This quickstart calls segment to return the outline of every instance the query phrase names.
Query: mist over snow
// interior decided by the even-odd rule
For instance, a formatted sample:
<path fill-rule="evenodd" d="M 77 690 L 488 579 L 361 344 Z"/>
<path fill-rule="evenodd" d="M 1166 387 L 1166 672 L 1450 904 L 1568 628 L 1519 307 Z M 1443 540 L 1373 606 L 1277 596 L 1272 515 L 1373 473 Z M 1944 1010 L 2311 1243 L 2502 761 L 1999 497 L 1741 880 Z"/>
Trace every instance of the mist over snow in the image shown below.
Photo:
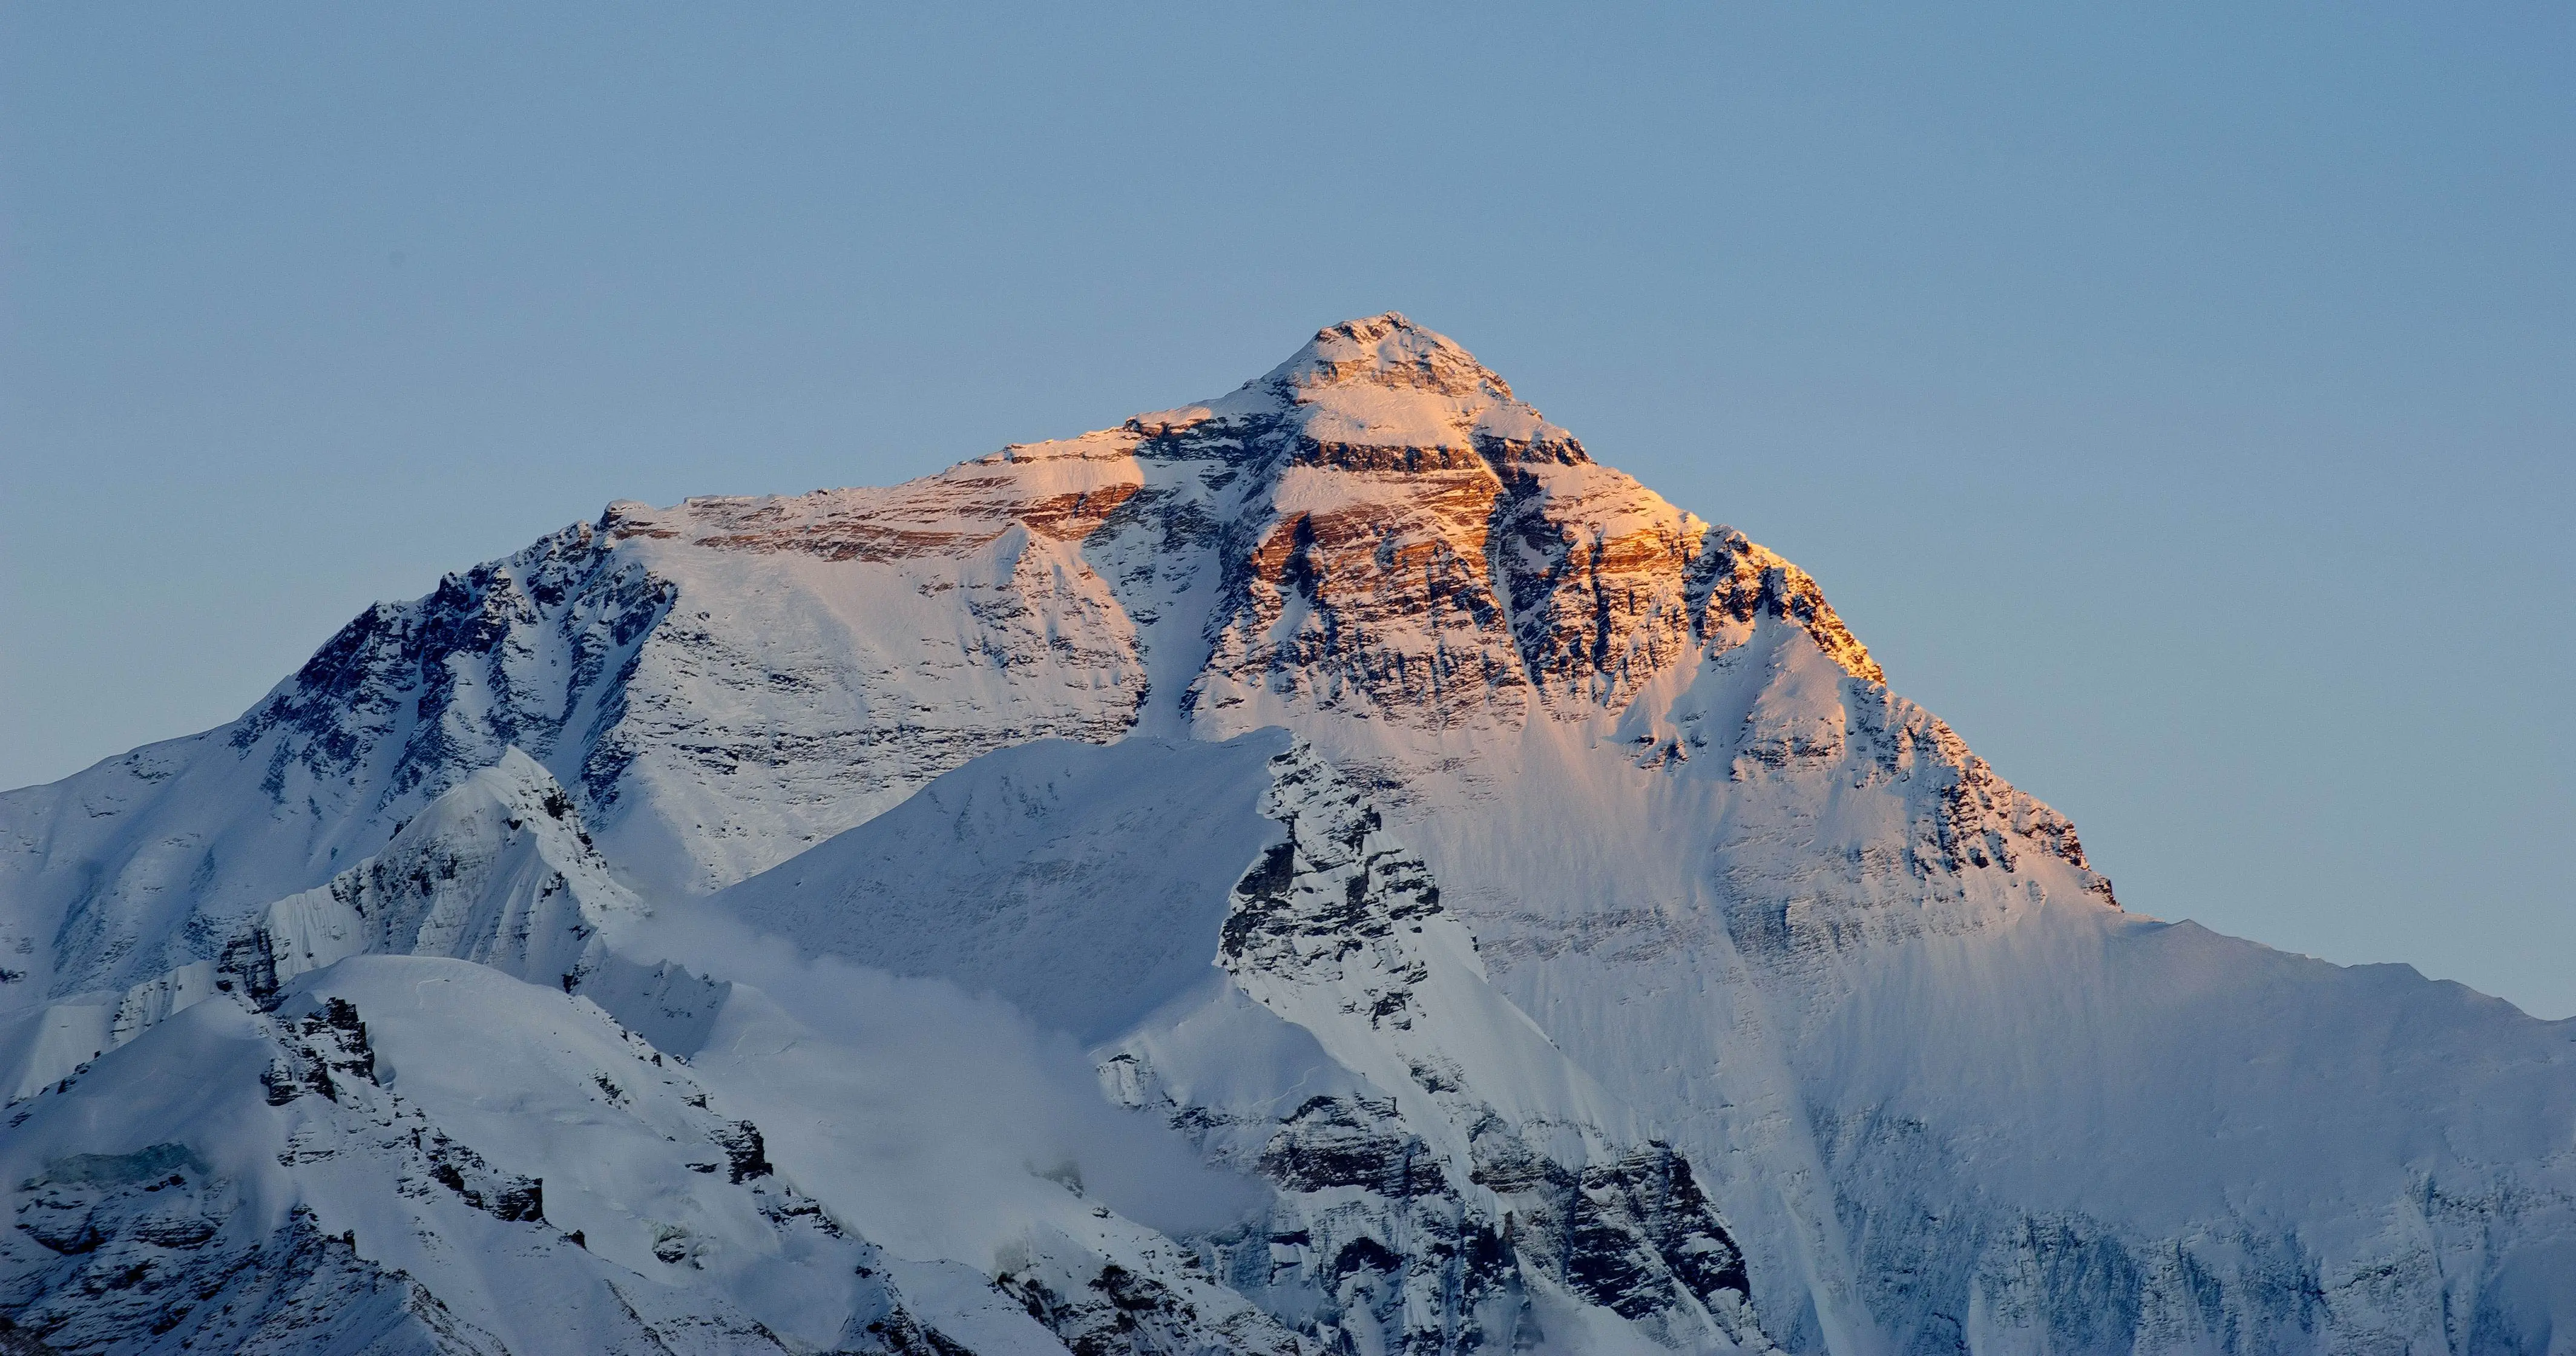
<path fill-rule="evenodd" d="M 701 1076 L 765 1128 L 775 1157 L 849 1211 L 877 1241 L 922 1256 L 985 1258 L 1026 1224 L 1031 1199 L 1042 1192 L 1083 1195 L 1152 1228 L 1179 1234 L 1217 1231 L 1246 1219 L 1272 1194 L 1260 1181 L 1208 1166 L 1168 1124 L 1115 1106 L 1102 1097 L 1093 1063 L 1070 1033 L 1039 1028 L 1007 1001 L 938 977 L 900 976 L 830 956 L 804 956 L 785 938 L 761 934 L 702 905 L 681 904 L 619 936 L 639 958 L 668 959 L 732 984 L 703 1046 L 685 1052 Z M 1059 981 L 1078 988 L 1094 977 L 1066 970 Z"/>

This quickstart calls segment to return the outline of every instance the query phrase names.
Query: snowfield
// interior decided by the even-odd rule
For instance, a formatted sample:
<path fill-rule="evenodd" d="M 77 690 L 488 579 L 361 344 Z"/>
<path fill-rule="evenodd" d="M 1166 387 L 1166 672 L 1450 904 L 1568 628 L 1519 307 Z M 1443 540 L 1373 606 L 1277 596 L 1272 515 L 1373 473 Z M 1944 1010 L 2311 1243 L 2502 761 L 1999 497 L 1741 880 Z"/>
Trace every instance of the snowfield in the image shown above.
<path fill-rule="evenodd" d="M 2576 1353 L 2576 1030 L 2401 966 L 2340 967 L 2124 911 L 2069 825 L 1903 697 L 1798 568 L 1603 466 L 1451 341 L 1393 314 L 1338 324 L 1240 391 L 1065 441 L 1022 445 L 895 488 L 631 505 L 361 615 L 237 722 L 0 797 L 0 1350 L 38 1352 L 1405 1353 L 2515 1353 Z"/>

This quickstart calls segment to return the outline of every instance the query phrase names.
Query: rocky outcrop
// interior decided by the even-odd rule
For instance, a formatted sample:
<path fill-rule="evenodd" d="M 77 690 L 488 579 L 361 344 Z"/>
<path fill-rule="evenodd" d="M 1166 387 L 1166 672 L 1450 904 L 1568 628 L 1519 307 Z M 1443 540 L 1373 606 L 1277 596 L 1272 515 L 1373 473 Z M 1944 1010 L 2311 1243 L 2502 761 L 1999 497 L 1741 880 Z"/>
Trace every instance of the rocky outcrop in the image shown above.
<path fill-rule="evenodd" d="M 1520 1091 L 1500 1068 L 1579 1089 L 1583 1081 L 1525 1017 L 1485 986 L 1472 941 L 1445 908 L 1426 865 L 1392 836 L 1369 798 L 1301 743 L 1274 759 L 1265 811 L 1287 829 L 1235 885 L 1217 956 L 1244 995 L 1311 1034 L 1361 1083 L 1280 1103 L 1267 1115 L 1240 1098 L 1204 1102 L 1189 1096 L 1190 1074 L 1149 1036 L 1112 1055 L 1103 1077 L 1119 1097 L 1168 1117 L 1215 1160 L 1260 1174 L 1280 1196 L 1254 1227 L 1205 1238 L 1211 1268 L 1332 1348 L 1433 1353 L 1544 1348 L 1552 1312 L 1595 1305 L 1681 1349 L 1766 1343 L 1750 1309 L 1742 1255 L 1682 1155 L 1621 1125 L 1537 1118 L 1494 1105 Z"/>
<path fill-rule="evenodd" d="M 261 787 L 277 805 L 325 804 L 333 817 L 358 820 L 433 797 L 515 745 L 542 759 L 570 751 L 584 787 L 599 793 L 615 783 L 614 755 L 593 766 L 587 756 L 620 717 L 635 650 L 673 600 L 673 587 L 612 552 L 613 540 L 591 524 L 576 524 L 507 559 L 445 577 L 434 592 L 410 605 L 378 604 L 347 625 L 300 670 L 231 728 L 225 743 L 264 766 Z"/>
<path fill-rule="evenodd" d="M 1222 400 L 1130 421 L 1149 480 L 1128 512 L 1105 521 L 1088 551 L 1115 561 L 1213 533 L 1215 602 L 1202 623 L 1209 659 L 1191 684 L 1190 704 L 1223 710 L 1262 692 L 1295 705 L 1437 728 L 1526 720 L 1542 712 L 1573 720 L 1623 703 L 1693 643 L 1724 644 L 1756 615 L 1779 615 L 1809 629 L 1853 673 L 1879 673 L 1803 573 L 1728 530 L 1711 527 L 1591 459 L 1577 440 L 1516 399 L 1506 383 L 1445 338 L 1392 314 L 1331 326 L 1282 367 Z M 1157 611 L 1131 583 L 1131 605 Z"/>
<path fill-rule="evenodd" d="M 1076 1356 L 1140 1356 L 1170 1352 L 1244 1353 L 1248 1356 L 1294 1356 L 1312 1349 L 1277 1321 L 1249 1306 L 1231 1305 L 1211 1313 L 1182 1288 L 1077 1247 L 1057 1249 L 1023 1246 L 1002 1260 L 995 1284 Z"/>
<path fill-rule="evenodd" d="M 324 1234 L 307 1208 L 294 1211 L 285 1225 L 263 1237 L 244 1227 L 237 1191 L 196 1164 L 181 1146 L 164 1144 L 123 1156 L 92 1155 L 66 1160 L 30 1184 L 16 1224 L 22 1238 L 59 1255 L 40 1277 L 17 1271 L 13 1279 L 37 1286 L 7 1319 L 37 1350 L 65 1353 L 202 1350 L 284 1354 L 324 1349 L 368 1350 L 417 1356 L 501 1356 L 505 1349 L 491 1335 L 460 1321 L 416 1281 L 360 1258 L 348 1238 Z"/>
<path fill-rule="evenodd" d="M 625 1172 L 637 1171 L 637 1146 L 673 1162 L 675 1180 L 656 1190 L 605 1194 L 587 1166 L 552 1192 L 521 1129 L 475 1144 L 457 1130 L 433 1079 L 426 1098 L 404 1092 L 367 1011 L 462 977 L 454 964 L 392 957 L 365 1000 L 299 991 L 264 1015 L 227 996 L 174 1015 L 97 1069 L 19 1109 L 10 1148 L 43 1143 L 102 1104 L 135 1107 L 189 1066 L 197 1110 L 172 1127 L 178 1136 L 135 1152 L 55 1155 L 9 1182 L 10 1232 L 0 1236 L 0 1314 L 27 1336 L 65 1352 L 380 1350 L 455 1353 L 566 1349 L 779 1356 L 783 1352 L 950 1353 L 965 1350 L 906 1308 L 878 1251 L 774 1170 L 757 1126 L 721 1115 L 679 1065 L 557 995 L 558 1021 L 595 1031 L 541 1056 L 540 1063 L 618 1053 L 578 1089 L 498 1067 L 484 1075 L 492 1097 L 587 1105 L 592 1119 L 630 1120 Z M 257 1156 L 245 1157 L 244 1124 L 270 1138 Z M 548 1036 L 520 1033 L 541 1050 Z"/>
<path fill-rule="evenodd" d="M 658 1032 L 678 1036 L 690 1019 L 688 1011 L 649 1014 L 673 981 L 616 959 L 599 941 L 603 926 L 640 919 L 648 911 L 615 877 L 583 826 L 572 797 L 537 763 L 513 746 L 494 766 L 474 772 L 404 824 L 382 851 L 340 873 L 323 886 L 275 902 L 244 919 L 212 960 L 191 962 L 113 996 L 83 995 L 40 1009 L 49 1037 L 20 1051 L 7 1095 L 20 1098 L 195 1004 L 229 992 L 265 1011 L 296 977 L 357 954 L 419 954 L 472 960 L 534 982 L 573 988 L 604 967 L 615 972 L 602 998 L 633 1010 Z"/>
<path fill-rule="evenodd" d="M 225 948 L 225 968 L 255 1001 L 266 1001 L 283 982 L 353 954 L 386 953 L 450 956 L 486 964 L 531 981 L 572 987 L 600 954 L 592 942 L 605 924 L 642 917 L 645 908 L 614 877 L 584 828 L 571 796 L 533 760 L 512 747 L 499 761 L 443 795 L 402 828 L 384 850 L 318 888 L 273 903 Z"/>

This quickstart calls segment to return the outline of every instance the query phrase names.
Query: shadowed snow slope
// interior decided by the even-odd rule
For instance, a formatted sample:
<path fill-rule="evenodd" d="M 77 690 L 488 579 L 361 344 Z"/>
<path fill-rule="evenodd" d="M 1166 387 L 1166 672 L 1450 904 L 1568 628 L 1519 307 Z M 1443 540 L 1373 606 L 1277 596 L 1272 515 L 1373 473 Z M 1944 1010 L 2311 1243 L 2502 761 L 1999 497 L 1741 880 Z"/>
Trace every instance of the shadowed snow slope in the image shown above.
<path fill-rule="evenodd" d="M 0 1318 L 60 1350 L 1275 1352 L 2351 1353 L 2576 1353 L 2576 1030 L 2400 967 L 2341 968 L 2122 911 L 2065 817 L 2008 783 L 1885 677 L 1804 571 L 1606 467 L 1452 341 L 1392 313 L 1338 324 L 1238 391 L 1067 440 L 1020 445 L 893 488 L 629 504 L 357 618 L 236 723 L 0 797 L 0 1180 L 9 1195 Z"/>
<path fill-rule="evenodd" d="M 902 805 L 716 897 L 716 906 L 798 945 L 904 974 L 937 975 L 1001 995 L 1040 1022 L 1095 1041 L 1128 1029 L 1158 1005 L 1208 974 L 1225 914 L 1227 889 L 1280 833 L 1256 812 L 1264 765 L 1286 742 L 1273 732 L 1210 745 L 1134 739 L 1103 748 L 1050 740 L 998 751 L 930 783 Z"/>

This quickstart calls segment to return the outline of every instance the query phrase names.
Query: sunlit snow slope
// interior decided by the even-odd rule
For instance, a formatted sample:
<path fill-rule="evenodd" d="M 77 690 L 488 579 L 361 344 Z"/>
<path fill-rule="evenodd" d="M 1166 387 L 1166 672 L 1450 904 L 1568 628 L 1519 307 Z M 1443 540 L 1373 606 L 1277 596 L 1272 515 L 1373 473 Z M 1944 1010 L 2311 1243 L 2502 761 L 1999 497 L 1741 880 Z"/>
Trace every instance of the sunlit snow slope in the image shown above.
<path fill-rule="evenodd" d="M 1065 441 L 1022 445 L 901 486 L 610 510 L 352 623 L 239 721 L 0 798 L 0 1180 L 15 1227 L 0 1244 L 0 1350 L 1157 1352 L 2576 1353 L 2576 1030 L 2398 966 L 2345 969 L 2121 911 L 2064 817 L 2008 784 L 1885 678 L 1803 571 L 1605 467 L 1447 338 L 1389 314 L 1334 326 L 1240 391 Z"/>

